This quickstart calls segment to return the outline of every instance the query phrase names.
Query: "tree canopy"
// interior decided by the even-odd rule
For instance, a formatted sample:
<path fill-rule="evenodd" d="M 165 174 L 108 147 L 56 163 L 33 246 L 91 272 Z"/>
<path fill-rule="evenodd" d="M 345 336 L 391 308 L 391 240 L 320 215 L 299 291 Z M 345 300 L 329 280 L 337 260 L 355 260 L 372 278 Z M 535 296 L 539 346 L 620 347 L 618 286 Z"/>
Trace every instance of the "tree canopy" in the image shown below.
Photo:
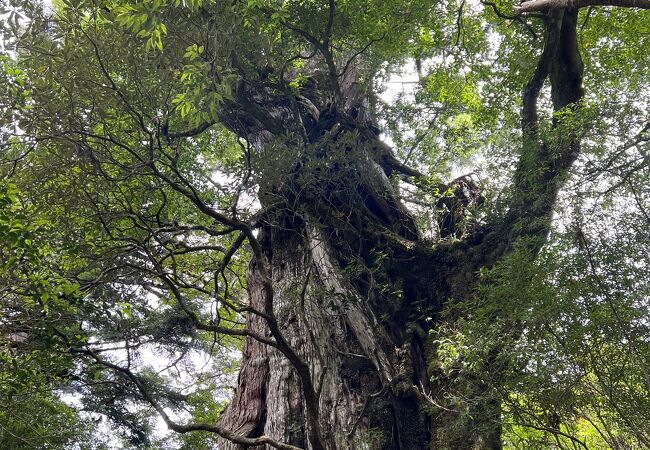
<path fill-rule="evenodd" d="M 28 448 L 535 449 L 650 449 L 650 81 L 650 2 L 644 0 L 423 1 L 365 0 L 54 0 L 52 4 L 21 0 L 1 0 L 0 19 L 0 448 Z"/>

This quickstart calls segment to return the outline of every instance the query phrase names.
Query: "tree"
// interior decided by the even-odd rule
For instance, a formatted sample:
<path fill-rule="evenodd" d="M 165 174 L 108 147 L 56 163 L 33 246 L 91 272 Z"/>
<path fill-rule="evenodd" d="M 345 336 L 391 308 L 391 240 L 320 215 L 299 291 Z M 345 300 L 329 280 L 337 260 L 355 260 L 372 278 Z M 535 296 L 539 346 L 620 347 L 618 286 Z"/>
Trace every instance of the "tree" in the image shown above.
<path fill-rule="evenodd" d="M 132 444 L 150 445 L 150 436 L 139 428 L 146 411 L 133 412 L 133 403 L 149 405 L 176 433 L 206 432 L 218 435 L 220 448 L 503 448 L 502 421 L 513 416 L 523 426 L 572 440 L 559 419 L 538 426 L 522 412 L 543 408 L 543 398 L 514 396 L 525 372 L 511 356 L 521 340 L 531 335 L 532 321 L 492 306 L 513 293 L 507 289 L 509 277 L 520 280 L 514 291 L 529 286 L 520 274 L 554 277 L 539 254 L 548 242 L 559 194 L 581 154 L 594 155 L 601 145 L 600 161 L 613 162 L 592 173 L 612 171 L 629 151 L 642 155 L 647 141 L 648 19 L 648 2 L 553 2 L 534 0 L 513 9 L 510 3 L 308 1 L 60 1 L 49 11 L 29 2 L 9 2 L 4 40 L 14 53 L 3 58 L 5 172 L 25 195 L 34 215 L 48 225 L 42 266 L 71 283 L 70 302 L 81 302 L 76 316 L 57 324 L 46 307 L 39 305 L 52 340 L 79 364 L 68 376 L 101 412 L 127 428 Z M 387 75 L 413 62 L 419 71 L 415 99 L 385 106 L 377 89 Z M 512 161 L 507 183 L 464 176 L 451 180 L 452 165 L 475 153 L 489 162 Z M 476 339 L 459 361 L 474 363 L 471 370 L 456 370 L 449 352 L 458 350 L 457 333 Z M 243 355 L 232 400 L 223 404 L 233 366 L 237 347 Z M 632 180 L 628 194 L 642 212 L 647 199 Z M 643 155 L 626 179 L 638 180 L 648 165 Z M 479 324 L 494 332 L 484 346 L 476 335 Z M 622 337 L 647 357 L 647 341 Z M 211 369 L 203 373 L 196 359 L 213 354 Z M 161 353 L 170 364 L 156 368 L 149 361 Z M 647 445 L 647 434 L 632 431 L 635 441 Z M 624 430 L 611 428 L 609 442 L 615 442 Z M 395 150 L 382 138 L 380 125 L 394 142 Z M 627 60 L 611 56 L 620 47 Z M 634 384 L 635 396 L 648 389 Z"/>

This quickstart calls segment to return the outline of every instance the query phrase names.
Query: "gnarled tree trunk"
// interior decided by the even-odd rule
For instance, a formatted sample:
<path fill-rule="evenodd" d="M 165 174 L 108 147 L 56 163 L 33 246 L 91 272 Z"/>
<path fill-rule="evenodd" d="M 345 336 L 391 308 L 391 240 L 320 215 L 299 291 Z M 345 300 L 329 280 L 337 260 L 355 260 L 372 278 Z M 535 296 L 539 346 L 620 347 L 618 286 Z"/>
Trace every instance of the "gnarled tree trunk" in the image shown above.
<path fill-rule="evenodd" d="M 262 251 L 252 263 L 247 277 L 252 309 L 265 312 L 268 290 L 265 277 L 270 276 L 273 287 L 273 315 L 286 342 L 308 369 L 308 384 L 283 351 L 247 337 L 236 396 L 222 418 L 221 425 L 248 437 L 265 435 L 300 448 L 355 449 L 500 449 L 500 400 L 481 391 L 481 384 L 471 387 L 482 400 L 476 404 L 462 430 L 448 432 L 456 414 L 441 408 L 435 400 L 445 386 L 431 384 L 433 346 L 428 336 L 445 301 L 471 297 L 479 268 L 491 265 L 510 250 L 515 239 L 522 235 L 537 237 L 534 251 L 538 251 L 548 233 L 552 209 L 561 183 L 579 151 L 578 137 L 570 137 L 551 152 L 537 133 L 537 102 L 544 80 L 550 79 L 555 111 L 580 104 L 582 73 L 575 32 L 577 11 L 560 9 L 548 11 L 545 48 L 536 71 L 524 92 L 523 128 L 524 132 L 523 157 L 514 178 L 515 191 L 509 213 L 500 223 L 488 224 L 464 241 L 435 245 L 420 239 L 414 220 L 401 203 L 396 188 L 388 177 L 395 172 L 413 176 L 409 169 L 399 165 L 364 117 L 355 82 L 341 82 L 345 105 L 328 109 L 320 98 L 303 99 L 282 112 L 264 93 L 243 91 L 247 99 L 242 104 L 259 103 L 256 111 L 276 109 L 266 120 L 241 130 L 242 119 L 230 126 L 263 149 L 276 145 L 274 139 L 290 124 L 282 124 L 282 117 L 313 124 L 305 128 L 308 144 L 291 150 L 284 140 L 284 150 L 301 157 L 282 178 L 263 185 L 261 198 L 268 208 L 258 240 Z M 246 321 L 248 330 L 272 340 L 267 316 L 251 313 Z M 235 444 L 222 442 L 223 448 L 240 448 Z M 261 124 L 277 126 L 277 131 Z M 530 165 L 544 169 L 532 171 Z"/>
<path fill-rule="evenodd" d="M 394 233 L 393 239 L 405 239 L 402 234 L 414 239 L 413 222 L 400 207 L 387 177 L 370 161 L 364 161 L 369 167 L 355 167 L 355 159 L 346 157 L 339 162 L 350 166 L 332 168 L 342 174 L 328 174 L 327 180 L 338 179 L 333 185 L 301 189 L 305 196 L 298 202 L 292 197 L 293 208 L 283 207 L 259 239 L 271 267 L 274 288 L 274 311 L 282 331 L 289 343 L 308 364 L 316 388 L 322 438 L 327 448 L 426 448 L 429 441 L 429 420 L 411 386 L 427 385 L 426 364 L 422 350 L 424 337 L 408 329 L 412 317 L 394 318 L 402 309 L 403 295 L 399 291 L 380 292 L 389 286 L 385 274 L 372 273 L 385 270 L 378 251 L 382 251 L 380 231 Z M 237 394 L 222 423 L 232 429 L 247 435 L 264 434 L 299 447 L 308 448 L 304 412 L 306 406 L 300 383 L 288 361 L 279 352 L 249 338 L 246 343 Z M 263 310 L 263 284 L 254 261 L 247 275 L 252 308 Z M 257 334 L 268 335 L 268 327 L 262 318 L 251 313 L 246 326 Z M 362 151 L 365 146 L 359 141 L 353 151 Z"/>

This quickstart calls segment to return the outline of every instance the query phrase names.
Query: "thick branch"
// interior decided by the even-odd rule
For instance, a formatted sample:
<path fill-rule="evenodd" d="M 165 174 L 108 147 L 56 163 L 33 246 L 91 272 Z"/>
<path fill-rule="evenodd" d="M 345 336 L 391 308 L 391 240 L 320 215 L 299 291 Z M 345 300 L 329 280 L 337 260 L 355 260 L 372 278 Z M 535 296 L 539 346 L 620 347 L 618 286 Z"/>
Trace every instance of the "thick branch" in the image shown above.
<path fill-rule="evenodd" d="M 578 155 L 581 140 L 577 134 L 571 133 L 556 143 L 541 142 L 537 132 L 538 123 L 537 108 L 537 101 L 543 82 L 547 77 L 550 82 L 554 111 L 558 112 L 570 108 L 578 108 L 584 95 L 582 86 L 583 66 L 576 37 L 577 9 L 550 10 L 547 22 L 545 47 L 538 66 L 523 95 L 523 109 L 522 113 L 523 143 L 522 156 L 515 174 L 514 187 L 515 196 L 511 208 L 509 222 L 519 222 L 524 219 L 530 229 L 522 229 L 523 233 L 544 233 L 550 225 L 550 216 L 555 203 L 557 194 L 567 171 Z M 555 118 L 552 125 L 555 129 L 558 124 Z"/>
<path fill-rule="evenodd" d="M 549 74 L 552 61 L 556 54 L 559 37 L 559 25 L 557 20 L 553 20 L 547 26 L 545 38 L 544 48 L 532 77 L 527 84 L 522 95 L 522 129 L 524 137 L 524 141 L 537 139 L 537 128 L 538 123 L 537 102 L 544 83 Z M 530 142 L 525 142 L 525 146 Z"/>
<path fill-rule="evenodd" d="M 476 237 L 468 249 L 467 259 L 461 264 L 459 271 L 464 271 L 469 280 L 475 280 L 475 273 L 481 267 L 494 264 L 500 257 L 512 250 L 513 243 L 520 237 L 530 238 L 530 250 L 535 253 L 541 248 L 551 227 L 551 220 L 558 193 L 567 175 L 569 169 L 579 154 L 580 146 L 580 133 L 576 131 L 565 132 L 558 141 L 546 142 L 538 132 L 538 120 L 537 101 L 544 82 L 549 79 L 554 112 L 579 110 L 584 93 L 582 86 L 583 67 L 576 36 L 577 9 L 554 9 L 548 12 L 546 23 L 545 46 L 538 65 L 523 94 L 522 129 L 523 133 L 522 152 L 514 176 L 511 202 L 508 213 L 500 222 L 488 225 Z M 556 115 L 551 126 L 556 130 L 560 123 Z"/>
<path fill-rule="evenodd" d="M 633 8 L 646 9 L 650 9 L 650 0 L 535 0 L 522 3 L 520 6 L 514 8 L 515 13 L 519 14 L 544 11 L 555 8 L 560 9 L 566 8 L 575 9 L 590 6 L 607 6 Z"/>

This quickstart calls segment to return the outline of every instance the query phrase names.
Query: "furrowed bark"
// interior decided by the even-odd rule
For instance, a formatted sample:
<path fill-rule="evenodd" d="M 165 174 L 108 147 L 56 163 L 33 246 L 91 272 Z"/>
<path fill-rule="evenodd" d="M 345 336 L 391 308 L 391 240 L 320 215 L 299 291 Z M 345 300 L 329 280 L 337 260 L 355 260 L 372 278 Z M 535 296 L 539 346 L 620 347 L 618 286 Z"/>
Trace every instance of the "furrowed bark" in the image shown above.
<path fill-rule="evenodd" d="M 292 232 L 267 231 L 262 241 L 274 250 L 271 263 L 276 294 L 274 308 L 281 327 L 289 343 L 309 365 L 311 376 L 317 386 L 322 435 L 327 449 L 386 448 L 426 448 L 426 421 L 423 416 L 419 419 L 420 429 L 409 422 L 414 414 L 420 415 L 418 403 L 390 392 L 401 375 L 397 373 L 393 346 L 387 343 L 388 337 L 382 337 L 381 325 L 338 266 L 327 241 L 318 229 L 301 227 Z M 247 339 L 244 354 L 244 361 L 235 398 L 222 419 L 221 424 L 248 437 L 264 435 L 295 446 L 307 448 L 305 411 L 308 400 L 301 388 L 294 369 L 284 356 L 252 339 Z M 248 278 L 251 302 L 260 302 L 260 278 L 253 263 Z M 263 334 L 267 326 L 258 318 L 250 316 L 246 326 Z M 242 448 L 233 443 L 223 442 L 223 448 Z"/>

